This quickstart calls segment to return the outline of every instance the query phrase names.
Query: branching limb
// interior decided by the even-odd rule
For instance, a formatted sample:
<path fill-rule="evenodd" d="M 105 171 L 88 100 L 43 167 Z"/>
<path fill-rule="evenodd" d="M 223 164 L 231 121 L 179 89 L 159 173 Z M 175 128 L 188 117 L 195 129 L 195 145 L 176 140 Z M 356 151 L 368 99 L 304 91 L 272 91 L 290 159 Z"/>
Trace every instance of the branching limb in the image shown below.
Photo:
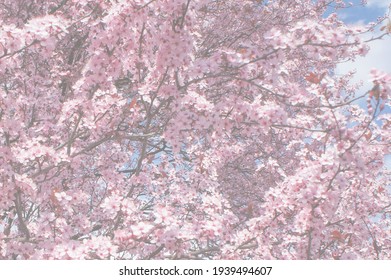
<path fill-rule="evenodd" d="M 14 201 L 18 218 L 19 228 L 24 234 L 25 236 L 25 241 L 28 241 L 30 238 L 30 232 L 23 218 L 22 209 L 21 196 L 21 192 L 19 188 L 17 188 L 16 196 L 15 201 Z"/>

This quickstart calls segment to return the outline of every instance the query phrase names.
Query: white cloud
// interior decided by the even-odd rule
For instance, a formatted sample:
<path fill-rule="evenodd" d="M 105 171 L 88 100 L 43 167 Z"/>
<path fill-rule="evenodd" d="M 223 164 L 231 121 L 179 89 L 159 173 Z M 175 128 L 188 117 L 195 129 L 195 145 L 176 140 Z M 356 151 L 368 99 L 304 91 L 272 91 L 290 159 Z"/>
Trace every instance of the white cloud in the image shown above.
<path fill-rule="evenodd" d="M 353 62 L 349 62 L 341 64 L 337 67 L 337 74 L 344 74 L 352 70 L 356 70 L 356 73 L 352 82 L 355 83 L 363 81 L 363 91 L 369 90 L 372 85 L 369 81 L 370 77 L 369 73 L 372 68 L 391 73 L 391 36 L 386 36 L 380 40 L 376 40 L 369 43 L 370 49 L 368 53 L 365 57 L 359 57 Z"/>
<path fill-rule="evenodd" d="M 370 49 L 368 53 L 365 57 L 357 57 L 355 61 L 341 64 L 336 69 L 337 74 L 346 74 L 348 71 L 355 70 L 356 73 L 351 83 L 355 83 L 364 82 L 360 92 L 364 92 L 370 89 L 374 85 L 369 81 L 370 77 L 370 70 L 374 68 L 391 74 L 391 33 L 381 39 L 372 41 L 368 43 Z M 386 14 L 391 7 L 391 0 L 367 0 L 368 7 L 375 7 L 384 9 L 384 14 Z M 380 30 L 372 34 L 362 36 L 362 40 L 367 40 L 381 35 Z M 361 20 L 349 25 L 358 26 L 365 26 L 364 21 Z"/>

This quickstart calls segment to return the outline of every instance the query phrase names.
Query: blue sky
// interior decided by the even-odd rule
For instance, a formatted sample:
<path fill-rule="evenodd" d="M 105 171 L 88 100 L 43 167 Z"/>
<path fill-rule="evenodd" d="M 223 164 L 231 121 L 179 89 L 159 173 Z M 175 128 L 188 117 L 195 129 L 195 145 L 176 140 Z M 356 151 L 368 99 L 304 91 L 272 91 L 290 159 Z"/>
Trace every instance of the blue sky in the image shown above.
<path fill-rule="evenodd" d="M 387 8 L 391 3 L 391 0 L 368 0 L 366 6 L 363 6 L 360 4 L 361 0 L 355 0 L 353 1 L 344 1 L 347 2 L 351 2 L 353 5 L 353 7 L 345 12 L 340 12 L 340 17 L 346 22 L 354 23 L 357 22 L 363 22 L 368 23 L 372 21 L 376 21 L 379 16 L 383 16 L 386 12 Z"/>

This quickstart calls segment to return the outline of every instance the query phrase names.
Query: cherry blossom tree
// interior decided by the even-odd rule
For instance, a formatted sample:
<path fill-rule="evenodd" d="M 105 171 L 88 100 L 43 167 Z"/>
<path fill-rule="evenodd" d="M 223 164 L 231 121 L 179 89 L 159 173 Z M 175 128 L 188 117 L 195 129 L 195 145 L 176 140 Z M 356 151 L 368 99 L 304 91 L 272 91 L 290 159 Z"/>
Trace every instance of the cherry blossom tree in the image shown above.
<path fill-rule="evenodd" d="M 373 89 L 359 96 L 358 86 L 349 83 L 353 74 L 335 75 L 336 65 L 368 53 L 368 45 L 360 35 L 382 26 L 380 39 L 391 32 L 386 17 L 367 27 L 350 27 L 339 20 L 335 11 L 348 7 L 343 1 L 307 0 L 270 1 L 240 0 L 49 0 L 41 1 L 1 0 L 0 8 L 0 259 L 391 259 L 391 221 L 390 172 L 384 162 L 384 156 L 390 153 L 390 113 L 391 74 L 372 70 Z M 360 106 L 360 101 L 367 99 L 367 106 Z"/>

